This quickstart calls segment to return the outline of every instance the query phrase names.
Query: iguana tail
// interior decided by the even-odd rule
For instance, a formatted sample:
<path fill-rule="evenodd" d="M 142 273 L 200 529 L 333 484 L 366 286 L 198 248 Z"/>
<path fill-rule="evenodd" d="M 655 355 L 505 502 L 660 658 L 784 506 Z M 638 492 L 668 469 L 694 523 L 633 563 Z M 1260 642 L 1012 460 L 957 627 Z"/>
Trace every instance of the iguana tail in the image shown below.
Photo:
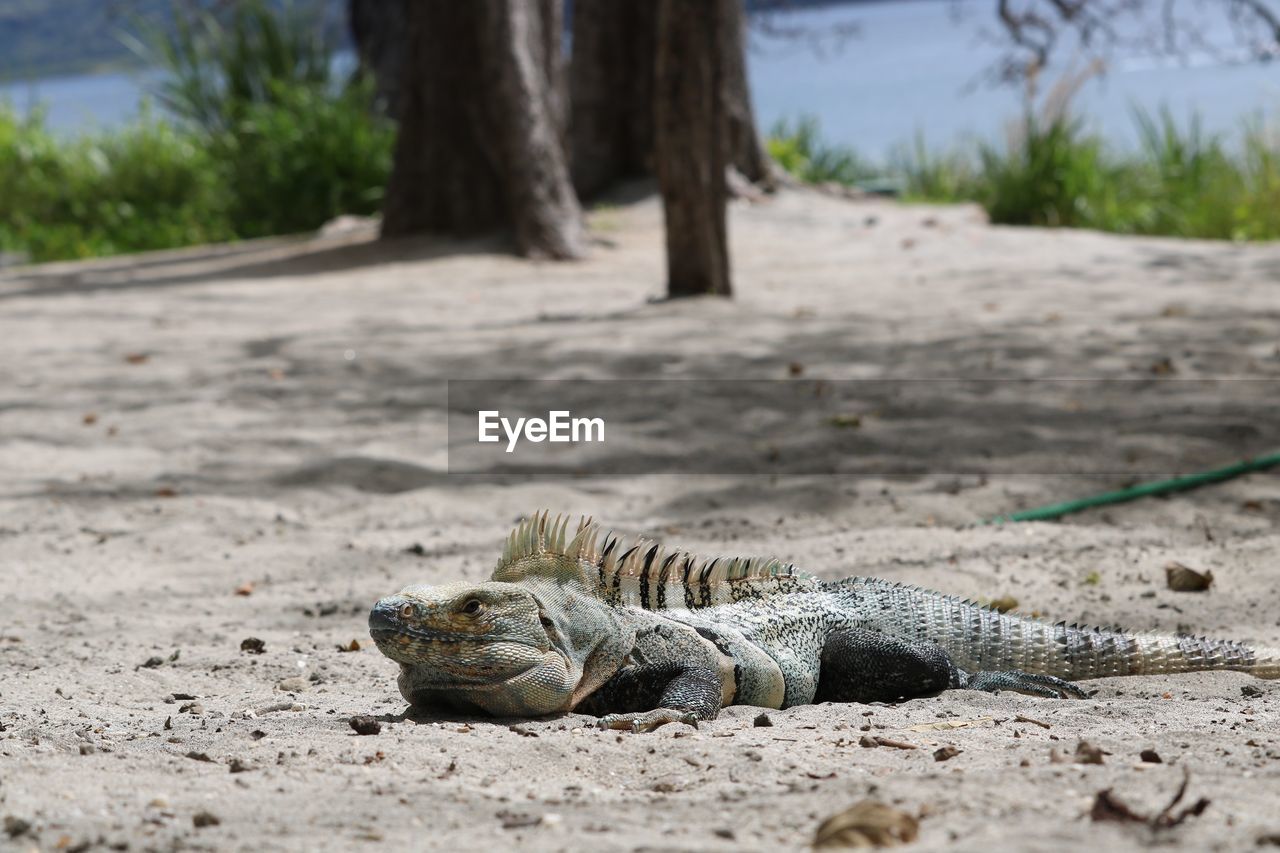
<path fill-rule="evenodd" d="M 848 597 L 849 612 L 887 633 L 942 645 L 957 666 L 968 671 L 1018 670 L 1076 680 L 1113 676 L 1175 673 L 1214 670 L 1242 671 L 1263 679 L 1280 679 L 1280 649 L 1253 647 L 1239 642 L 1186 635 L 1126 632 L 1121 630 L 1049 622 L 1027 616 L 1003 614 L 973 602 L 927 590 L 871 578 L 854 578 L 828 586 L 839 597 Z"/>

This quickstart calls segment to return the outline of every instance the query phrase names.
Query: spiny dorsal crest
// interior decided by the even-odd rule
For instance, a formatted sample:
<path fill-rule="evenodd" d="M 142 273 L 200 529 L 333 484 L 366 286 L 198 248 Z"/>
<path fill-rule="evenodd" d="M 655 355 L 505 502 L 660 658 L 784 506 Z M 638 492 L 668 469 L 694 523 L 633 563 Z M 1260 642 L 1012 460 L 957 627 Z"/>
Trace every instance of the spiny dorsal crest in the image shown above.
<path fill-rule="evenodd" d="M 817 584 L 815 580 L 794 566 L 772 558 L 700 558 L 683 550 L 666 551 L 662 545 L 638 538 L 633 546 L 623 550 L 620 537 L 610 533 L 601 540 L 599 528 L 588 518 L 581 519 L 572 538 L 568 536 L 569 517 L 542 512 L 531 515 L 510 534 L 493 576 L 495 580 L 511 581 L 548 572 L 550 563 L 527 562 L 527 557 L 563 557 L 590 571 L 586 580 L 595 582 L 595 594 L 613 604 L 639 606 L 646 609 L 697 608 L 798 591 Z"/>
<path fill-rule="evenodd" d="M 494 570 L 493 579 L 510 581 L 518 579 L 538 567 L 517 565 L 528 558 L 542 556 L 561 557 L 576 561 L 596 562 L 600 559 L 595 547 L 599 529 L 588 516 L 580 519 L 573 537 L 569 539 L 567 532 L 570 517 L 558 515 L 553 520 L 547 510 L 527 516 L 506 539 L 502 556 Z"/>

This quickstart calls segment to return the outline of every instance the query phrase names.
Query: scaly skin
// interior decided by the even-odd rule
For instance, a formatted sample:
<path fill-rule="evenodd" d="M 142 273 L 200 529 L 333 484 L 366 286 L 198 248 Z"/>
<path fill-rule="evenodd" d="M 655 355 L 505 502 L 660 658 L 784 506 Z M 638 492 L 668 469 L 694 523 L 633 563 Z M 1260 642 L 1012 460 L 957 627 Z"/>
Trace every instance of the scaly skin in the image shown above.
<path fill-rule="evenodd" d="M 826 583 L 775 560 L 702 560 L 645 543 L 624 551 L 613 536 L 597 550 L 598 530 L 585 520 L 570 539 L 566 521 L 543 513 L 524 523 L 512 534 L 490 582 L 411 587 L 377 602 L 370 615 L 370 631 L 382 653 L 401 664 L 400 692 L 414 706 L 509 716 L 539 716 L 576 710 L 601 716 L 601 726 L 646 731 L 668 722 L 713 719 L 721 707 L 734 703 L 779 708 L 819 701 L 890 701 L 956 688 L 1015 691 L 1049 697 L 1084 696 L 1072 682 L 1096 677 L 1229 669 L 1280 679 L 1280 652 L 1223 640 L 1094 629 L 1001 613 L 946 595 L 869 577 Z"/>

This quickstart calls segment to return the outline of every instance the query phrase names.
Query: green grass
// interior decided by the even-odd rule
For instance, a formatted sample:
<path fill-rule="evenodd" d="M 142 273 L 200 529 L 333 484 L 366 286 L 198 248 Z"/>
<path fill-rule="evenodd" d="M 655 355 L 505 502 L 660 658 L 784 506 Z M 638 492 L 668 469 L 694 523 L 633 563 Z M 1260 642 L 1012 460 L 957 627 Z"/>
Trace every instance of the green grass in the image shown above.
<path fill-rule="evenodd" d="M 879 181 L 897 184 L 906 200 L 933 202 L 973 201 L 982 204 L 993 223 L 1018 225 L 1089 228 L 1119 233 L 1235 240 L 1280 240 L 1280 136 L 1259 121 L 1247 122 L 1234 142 L 1205 133 L 1196 119 L 1181 127 L 1166 109 L 1154 115 L 1134 110 L 1140 145 L 1133 151 L 1112 150 L 1059 102 L 1056 109 L 1028 110 L 1001 142 L 972 142 L 941 152 L 929 150 L 921 136 L 899 150 L 878 173 Z M 793 127 L 777 127 L 768 145 L 776 160 L 800 179 L 813 182 L 835 180 L 853 185 L 877 180 L 877 171 L 850 149 L 822 142 L 814 122 L 800 121 Z M 812 163 L 859 163 L 857 175 L 838 170 L 816 171 Z"/>
<path fill-rule="evenodd" d="M 810 183 L 832 182 L 855 185 L 876 177 L 876 170 L 869 162 L 865 161 L 851 148 L 824 144 L 821 139 L 819 123 L 815 117 L 805 116 L 796 121 L 794 126 L 784 120 L 775 124 L 766 138 L 766 146 L 769 154 L 779 165 L 798 179 Z"/>
<path fill-rule="evenodd" d="M 170 70 L 159 92 L 176 120 L 164 121 L 147 112 L 125 129 L 67 140 L 49 133 L 40 114 L 25 118 L 0 102 L 0 251 L 20 253 L 35 261 L 89 257 L 311 230 L 342 213 L 371 214 L 378 210 L 391 167 L 395 128 L 373 109 L 369 84 L 344 85 L 328 76 L 333 47 L 317 20 L 274 12 L 260 1 L 244 0 L 223 20 L 201 13 L 159 40 L 154 48 Z"/>

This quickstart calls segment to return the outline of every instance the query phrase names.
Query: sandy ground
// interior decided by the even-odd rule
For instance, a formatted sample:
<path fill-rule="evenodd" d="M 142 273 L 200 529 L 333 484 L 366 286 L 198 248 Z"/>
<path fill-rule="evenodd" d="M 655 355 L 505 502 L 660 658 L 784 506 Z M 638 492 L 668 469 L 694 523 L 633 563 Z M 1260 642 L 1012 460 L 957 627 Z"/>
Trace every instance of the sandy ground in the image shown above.
<path fill-rule="evenodd" d="M 1215 409 L 1226 386 L 1184 381 L 1214 376 L 1280 380 L 1280 249 L 991 228 L 970 208 L 915 208 L 794 193 L 732 211 L 737 300 L 661 304 L 660 211 L 651 199 L 599 209 L 590 217 L 598 243 L 590 260 L 567 265 L 521 263 L 489 243 L 372 245 L 366 233 L 0 272 L 0 811 L 13 849 L 448 849 L 755 850 L 805 848 L 821 819 L 869 796 L 923 817 L 917 850 L 1249 849 L 1280 832 L 1280 690 L 1236 673 L 1097 681 L 1091 700 L 1057 701 L 960 691 L 892 706 L 823 705 L 770 713 L 771 728 L 753 726 L 756 710 L 735 707 L 696 731 L 672 725 L 645 737 L 598 732 L 581 716 L 527 722 L 407 718 L 390 663 L 368 643 L 365 618 L 372 601 L 409 583 L 486 576 L 514 519 L 544 505 L 712 553 L 774 553 L 828 577 L 870 573 L 984 599 L 1013 595 L 1024 609 L 1074 621 L 1200 632 L 1280 646 L 1280 477 L 1257 474 L 1194 493 L 1081 514 L 1063 523 L 979 528 L 982 517 L 1113 487 L 1131 472 L 1187 470 L 1275 444 L 1277 396 L 1263 384 Z M 908 423 L 879 402 L 862 411 L 859 452 L 896 476 L 449 477 L 444 442 L 444 378 L 786 377 L 796 363 L 806 378 L 1169 378 L 1144 430 L 1115 441 L 1113 423 L 1020 425 L 1045 407 L 1036 383 L 1008 394 L 986 424 L 950 416 L 946 399 Z M 1108 788 L 1138 811 L 1159 811 L 1189 770 L 1188 800 L 1211 799 L 1204 814 L 1163 832 L 1089 820 L 1095 794 Z M 1167 591 L 1162 568 L 1172 559 L 1215 573 L 1208 594 Z M 382 718 L 381 734 L 358 737 L 347 724 L 358 713 Z M 1073 760 L 1082 738 L 1110 753 L 1100 765 Z M 1090 477 L 1045 476 L 1077 460 L 1098 461 Z M 809 451 L 838 462 L 845 450 L 818 435 Z M 919 748 L 860 747 L 868 734 Z M 262 655 L 240 651 L 250 636 L 266 643 Z M 992 476 L 973 475 L 972 458 L 989 460 Z M 950 730 L 911 730 L 927 723 L 968 722 Z M 942 745 L 962 750 L 944 764 L 932 755 Z M 713 449 L 714 434 L 685 439 Z"/>

